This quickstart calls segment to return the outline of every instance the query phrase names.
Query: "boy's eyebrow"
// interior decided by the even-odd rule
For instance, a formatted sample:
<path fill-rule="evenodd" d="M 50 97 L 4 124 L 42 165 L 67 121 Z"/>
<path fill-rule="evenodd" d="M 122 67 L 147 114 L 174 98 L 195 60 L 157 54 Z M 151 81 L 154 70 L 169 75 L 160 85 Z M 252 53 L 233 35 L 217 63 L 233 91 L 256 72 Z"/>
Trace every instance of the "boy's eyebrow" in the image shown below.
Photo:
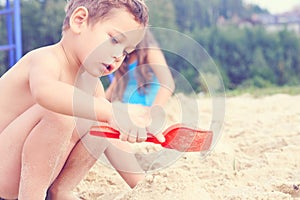
<path fill-rule="evenodd" d="M 116 29 L 112 29 L 115 30 L 113 31 L 120 35 L 123 39 L 124 39 L 128 38 L 124 35 L 125 34 L 120 31 Z"/>
<path fill-rule="evenodd" d="M 132 53 L 135 49 L 136 51 L 136 47 L 131 46 L 126 48 L 127 53 Z"/>
<path fill-rule="evenodd" d="M 126 35 L 120 31 L 114 28 L 113 30 L 122 37 L 123 41 L 125 39 L 127 39 Z M 136 46 L 130 46 L 126 48 L 131 49 L 135 50 L 136 48 Z"/>

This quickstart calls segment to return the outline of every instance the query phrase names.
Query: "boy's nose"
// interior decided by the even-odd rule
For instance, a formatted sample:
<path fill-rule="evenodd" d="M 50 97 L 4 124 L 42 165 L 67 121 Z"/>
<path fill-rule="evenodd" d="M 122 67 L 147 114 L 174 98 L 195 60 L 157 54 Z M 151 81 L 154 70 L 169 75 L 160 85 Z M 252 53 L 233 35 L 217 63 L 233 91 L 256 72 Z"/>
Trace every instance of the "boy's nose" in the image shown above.
<path fill-rule="evenodd" d="M 114 56 L 114 58 L 115 62 L 119 62 L 123 59 L 124 55 L 123 53 L 121 56 Z"/>
<path fill-rule="evenodd" d="M 117 62 L 121 61 L 124 57 L 124 49 L 125 49 L 123 45 L 116 45 L 113 52 L 114 52 L 113 55 L 113 59 Z"/>

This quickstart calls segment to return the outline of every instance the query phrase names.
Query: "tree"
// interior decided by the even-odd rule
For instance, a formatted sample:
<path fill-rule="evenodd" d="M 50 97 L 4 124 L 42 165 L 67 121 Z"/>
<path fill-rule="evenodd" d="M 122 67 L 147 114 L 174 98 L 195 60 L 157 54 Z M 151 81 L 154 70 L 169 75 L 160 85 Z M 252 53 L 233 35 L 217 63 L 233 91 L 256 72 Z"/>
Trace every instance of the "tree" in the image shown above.
<path fill-rule="evenodd" d="M 279 77 L 278 82 L 279 85 L 289 84 L 290 83 L 299 84 L 300 82 L 299 78 L 300 76 L 300 57 L 299 59 L 300 51 L 300 41 L 298 37 L 292 32 L 286 31 L 288 30 L 284 30 L 278 33 L 279 37 L 280 45 L 282 48 L 280 59 L 277 72 Z"/>
<path fill-rule="evenodd" d="M 6 45 L 7 43 L 7 37 L 6 26 L 5 17 L 0 16 L 0 45 Z M 7 51 L 0 51 L 0 76 L 4 73 L 7 67 L 5 66 L 8 66 L 8 62 L 7 57 L 8 59 Z M 2 8 L 4 7 L 0 6 L 0 10 L 4 9 Z"/>
<path fill-rule="evenodd" d="M 43 5 L 43 12 L 44 12 L 42 20 L 43 25 L 44 28 L 40 30 L 42 35 L 43 35 L 48 44 L 52 44 L 58 42 L 59 39 L 60 41 L 62 30 L 62 25 L 65 15 L 64 8 L 66 3 L 64 1 L 58 0 L 44 0 Z"/>
<path fill-rule="evenodd" d="M 253 81 L 253 86 L 260 87 L 264 87 L 271 84 L 275 84 L 275 75 L 271 68 L 269 66 L 265 59 L 261 48 L 259 47 L 255 49 L 253 56 L 253 62 L 250 66 L 249 68 L 250 72 L 250 76 L 249 79 Z"/>
<path fill-rule="evenodd" d="M 155 0 L 151 1 L 148 1 L 147 4 L 149 8 L 149 12 L 150 24 L 151 26 L 167 28 L 173 29 L 177 29 L 176 22 L 176 15 L 174 5 L 171 0 Z"/>
<path fill-rule="evenodd" d="M 36 0 L 32 0 L 30 1 L 22 1 L 22 18 L 23 52 L 25 53 L 33 49 L 43 46 L 55 43 L 60 39 L 61 35 L 61 30 L 62 22 L 64 18 L 64 9 L 65 3 L 64 1 L 54 0 L 49 1 L 45 0 L 44 1 Z"/>

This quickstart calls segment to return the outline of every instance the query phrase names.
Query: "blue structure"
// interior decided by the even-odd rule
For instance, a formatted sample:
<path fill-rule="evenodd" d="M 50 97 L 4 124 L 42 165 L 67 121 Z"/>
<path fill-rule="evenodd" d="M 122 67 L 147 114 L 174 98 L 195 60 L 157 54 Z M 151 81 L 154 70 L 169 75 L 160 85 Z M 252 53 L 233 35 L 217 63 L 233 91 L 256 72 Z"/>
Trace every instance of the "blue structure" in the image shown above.
<path fill-rule="evenodd" d="M 0 45 L 0 51 L 9 51 L 9 67 L 13 66 L 21 57 L 22 55 L 22 42 L 21 21 L 21 17 L 20 0 L 13 0 L 12 6 L 10 0 L 6 0 L 5 9 L 1 10 L 0 11 L 0 16 L 5 14 L 6 18 L 7 38 L 7 44 L 3 45 Z"/>

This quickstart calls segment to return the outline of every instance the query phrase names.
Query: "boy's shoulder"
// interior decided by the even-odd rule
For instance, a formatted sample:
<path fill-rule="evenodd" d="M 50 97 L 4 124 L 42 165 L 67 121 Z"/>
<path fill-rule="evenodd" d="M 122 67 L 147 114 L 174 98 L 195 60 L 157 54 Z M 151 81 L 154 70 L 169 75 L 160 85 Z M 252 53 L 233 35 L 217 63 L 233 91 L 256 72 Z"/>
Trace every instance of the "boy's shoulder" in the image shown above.
<path fill-rule="evenodd" d="M 26 57 L 31 61 L 35 63 L 36 62 L 41 62 L 45 63 L 45 62 L 49 63 L 57 62 L 59 61 L 59 57 L 57 51 L 58 53 L 58 49 L 57 45 L 50 45 L 52 46 L 47 46 L 38 48 L 31 51 L 26 54 Z"/>
<path fill-rule="evenodd" d="M 47 46 L 38 48 L 33 50 L 29 52 L 25 55 L 25 59 L 27 59 L 31 64 L 36 65 L 51 65 L 58 66 L 60 65 L 60 61 L 59 48 L 57 45 L 50 45 L 52 46 Z"/>

